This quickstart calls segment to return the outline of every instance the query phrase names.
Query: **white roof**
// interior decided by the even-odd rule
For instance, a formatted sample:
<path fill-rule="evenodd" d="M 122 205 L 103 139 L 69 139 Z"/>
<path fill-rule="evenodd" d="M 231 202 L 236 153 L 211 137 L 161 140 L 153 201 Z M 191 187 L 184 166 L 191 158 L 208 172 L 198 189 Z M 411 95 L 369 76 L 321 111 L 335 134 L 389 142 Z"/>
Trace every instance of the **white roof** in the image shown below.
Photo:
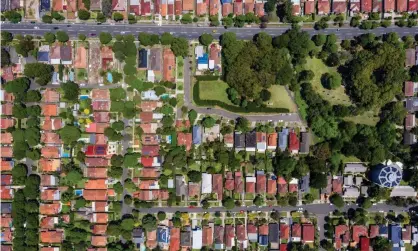
<path fill-rule="evenodd" d="M 198 66 L 198 70 L 204 70 L 208 69 L 209 65 L 207 63 L 201 64 L 199 62 Z"/>
<path fill-rule="evenodd" d="M 215 66 L 214 60 L 209 60 L 209 69 L 214 69 L 214 64 Z"/>
<path fill-rule="evenodd" d="M 294 178 L 292 178 L 292 180 L 288 183 L 291 184 L 298 184 L 298 179 Z"/>
<path fill-rule="evenodd" d="M 155 91 L 153 90 L 147 90 L 149 91 L 145 91 L 141 93 L 141 95 L 142 99 L 149 100 L 159 100 L 159 97 L 157 96 Z"/>
<path fill-rule="evenodd" d="M 362 173 L 366 172 L 367 168 L 366 166 L 361 163 L 348 163 L 345 165 L 344 172 L 347 173 Z"/>
<path fill-rule="evenodd" d="M 256 180 L 256 177 L 250 176 L 248 177 L 246 177 L 246 182 L 254 182 L 255 184 Z"/>
<path fill-rule="evenodd" d="M 204 53 L 204 49 L 203 46 L 200 45 L 195 47 L 195 51 L 196 57 L 202 57 Z"/>
<path fill-rule="evenodd" d="M 153 113 L 152 116 L 153 114 L 153 119 L 158 120 L 162 119 L 164 115 L 161 113 Z"/>
<path fill-rule="evenodd" d="M 203 173 L 202 176 L 202 192 L 200 193 L 204 194 L 211 193 L 212 191 L 212 175 L 207 173 Z"/>
<path fill-rule="evenodd" d="M 199 251 L 202 247 L 202 231 L 201 229 L 197 229 L 192 231 L 192 249 L 199 249 Z"/>
<path fill-rule="evenodd" d="M 360 196 L 360 192 L 358 188 L 354 187 L 350 187 L 345 189 L 343 197 L 354 197 L 352 198 L 358 197 Z"/>
<path fill-rule="evenodd" d="M 413 187 L 407 186 L 397 186 L 393 188 L 390 195 L 392 197 L 415 197 L 417 196 L 417 192 L 415 191 Z"/>

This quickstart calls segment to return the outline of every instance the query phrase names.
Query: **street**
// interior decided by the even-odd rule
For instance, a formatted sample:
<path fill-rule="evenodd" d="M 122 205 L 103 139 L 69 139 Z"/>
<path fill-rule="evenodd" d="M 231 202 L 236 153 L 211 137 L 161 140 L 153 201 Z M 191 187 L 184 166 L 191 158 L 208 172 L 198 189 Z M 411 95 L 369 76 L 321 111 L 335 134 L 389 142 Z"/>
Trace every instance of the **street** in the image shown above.
<path fill-rule="evenodd" d="M 159 26 L 152 24 L 146 24 L 142 25 L 138 24 L 133 25 L 125 24 L 114 24 L 116 25 L 104 24 L 98 25 L 94 23 L 92 24 L 84 24 L 80 23 L 72 24 L 67 24 L 23 23 L 17 24 L 5 23 L 1 25 L 1 29 L 11 32 L 15 34 L 42 36 L 46 32 L 64 31 L 68 33 L 70 37 L 76 38 L 80 34 L 84 34 L 90 37 L 97 37 L 102 32 L 108 32 L 113 35 L 120 34 L 132 34 L 136 35 L 140 32 L 144 32 L 156 34 L 161 34 L 165 32 L 169 32 L 176 36 L 184 37 L 188 39 L 196 39 L 203 33 L 212 33 L 216 38 L 225 32 L 233 32 L 237 33 L 237 37 L 241 39 L 249 39 L 259 32 L 263 31 L 273 36 L 280 35 L 291 27 L 269 27 L 265 29 L 261 29 L 257 27 L 230 28 L 226 29 L 223 27 L 200 27 L 188 25 L 167 25 Z M 409 28 L 403 27 L 392 26 L 388 28 L 381 27 L 373 30 L 362 30 L 358 28 L 350 27 L 338 28 L 329 28 L 318 31 L 311 28 L 305 29 L 311 36 L 319 33 L 328 34 L 334 33 L 341 39 L 351 38 L 364 33 L 373 33 L 379 36 L 389 32 L 396 32 L 400 36 L 413 35 L 418 34 L 418 27 Z M 55 26 L 59 29 L 54 29 Z"/>

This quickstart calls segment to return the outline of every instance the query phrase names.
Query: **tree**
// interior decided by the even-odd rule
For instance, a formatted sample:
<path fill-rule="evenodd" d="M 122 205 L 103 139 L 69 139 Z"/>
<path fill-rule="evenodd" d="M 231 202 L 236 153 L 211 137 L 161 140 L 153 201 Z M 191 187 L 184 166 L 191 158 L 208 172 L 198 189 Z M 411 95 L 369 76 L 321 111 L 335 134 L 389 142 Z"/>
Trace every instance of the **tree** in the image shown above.
<path fill-rule="evenodd" d="M 43 15 L 42 18 L 42 22 L 46 23 L 51 24 L 53 20 L 52 16 L 48 15 Z"/>
<path fill-rule="evenodd" d="M 142 156 L 138 153 L 127 153 L 124 155 L 123 166 L 126 167 L 134 167 L 138 166 L 139 163 L 138 158 L 139 158 Z"/>
<path fill-rule="evenodd" d="M 275 10 L 277 3 L 277 1 L 273 0 L 267 0 L 269 1 L 265 2 L 264 7 L 264 9 L 267 13 L 272 12 Z"/>
<path fill-rule="evenodd" d="M 223 206 L 228 210 L 229 210 L 235 207 L 235 203 L 233 199 L 232 198 L 228 196 L 229 197 L 224 198 L 222 202 L 223 202 Z"/>
<path fill-rule="evenodd" d="M 127 193 L 124 197 L 124 203 L 127 205 L 131 205 L 133 201 L 132 196 L 131 196 L 128 194 Z"/>
<path fill-rule="evenodd" d="M 192 170 L 188 172 L 188 175 L 189 181 L 194 182 L 196 183 L 201 181 L 202 179 L 202 174 L 200 172 L 193 170 Z"/>
<path fill-rule="evenodd" d="M 114 189 L 117 194 L 122 194 L 124 189 L 122 184 L 120 182 L 116 182 L 118 183 L 115 183 L 113 187 Z"/>
<path fill-rule="evenodd" d="M 20 13 L 14 10 L 10 10 L 12 11 L 7 11 L 3 13 L 3 16 L 12 23 L 19 23 L 22 19 L 22 17 Z"/>
<path fill-rule="evenodd" d="M 11 64 L 10 55 L 8 51 L 6 49 L 2 48 L 1 49 L 1 67 L 9 66 Z"/>
<path fill-rule="evenodd" d="M 114 12 L 116 13 L 113 13 L 113 19 L 117 22 L 122 21 L 124 18 L 122 14 L 118 12 Z"/>
<path fill-rule="evenodd" d="M 386 238 L 379 236 L 374 238 L 371 241 L 371 245 L 373 248 L 373 250 L 389 251 L 392 250 L 392 245 L 391 241 L 390 241 Z"/>
<path fill-rule="evenodd" d="M 327 39 L 327 36 L 323 34 L 317 34 L 312 37 L 312 41 L 314 42 L 316 46 L 320 46 L 324 45 Z"/>
<path fill-rule="evenodd" d="M 341 86 L 342 79 L 340 74 L 336 73 L 324 73 L 321 78 L 322 85 L 327 89 L 335 89 Z"/>
<path fill-rule="evenodd" d="M 46 32 L 44 35 L 44 38 L 47 43 L 51 44 L 55 42 L 56 40 L 56 38 L 54 34 L 50 32 Z"/>
<path fill-rule="evenodd" d="M 407 112 L 404 106 L 403 102 L 390 102 L 383 106 L 380 114 L 381 120 L 388 120 L 399 125 L 402 125 L 407 114 Z"/>
<path fill-rule="evenodd" d="M 208 128 L 212 128 L 215 124 L 216 123 L 215 119 L 209 116 L 206 117 L 202 119 L 202 123 L 203 127 Z"/>
<path fill-rule="evenodd" d="M 368 197 L 366 198 L 362 198 L 361 201 L 361 207 L 365 209 L 367 209 L 371 207 L 372 206 L 372 202 L 370 198 Z"/>
<path fill-rule="evenodd" d="M 58 131 L 58 133 L 65 144 L 69 145 L 78 140 L 81 136 L 81 132 L 79 128 L 75 126 L 71 125 L 65 125 L 63 128 Z"/>
<path fill-rule="evenodd" d="M 331 203 L 335 205 L 336 207 L 340 208 L 344 207 L 345 203 L 342 197 L 340 197 L 342 196 L 338 194 L 334 194 L 332 195 L 331 195 L 329 199 Z"/>
<path fill-rule="evenodd" d="M 249 130 L 250 123 L 248 119 L 244 117 L 239 117 L 238 119 L 237 117 L 236 126 L 236 130 L 237 130 L 244 133 L 249 131 L 250 129 Z"/>
<path fill-rule="evenodd" d="M 121 229 L 127 231 L 132 231 L 134 227 L 135 222 L 133 218 L 132 219 L 132 215 L 124 215 L 122 220 L 121 223 Z"/>
<path fill-rule="evenodd" d="M 62 84 L 61 83 L 61 87 L 64 93 L 64 98 L 69 101 L 72 102 L 76 102 L 80 93 L 80 89 L 79 85 L 73 82 L 70 81 Z"/>
<path fill-rule="evenodd" d="M 166 213 L 162 211 L 158 212 L 157 216 L 159 221 L 162 221 L 166 219 Z"/>
<path fill-rule="evenodd" d="M 186 57 L 188 54 L 188 41 L 184 38 L 174 38 L 171 44 L 171 49 L 175 55 L 176 56 Z"/>
<path fill-rule="evenodd" d="M 59 31 L 56 33 L 56 37 L 58 41 L 64 43 L 68 41 L 69 39 L 69 37 L 67 33 L 63 31 Z"/>
<path fill-rule="evenodd" d="M 80 9 L 78 11 L 78 18 L 81 20 L 86 20 L 90 19 L 90 12 L 86 10 Z"/>
<path fill-rule="evenodd" d="M 129 14 L 128 17 L 128 22 L 129 24 L 133 24 L 137 23 L 137 20 L 135 15 Z"/>
<path fill-rule="evenodd" d="M 98 14 L 97 12 L 97 16 L 96 18 L 97 22 L 102 23 L 106 22 L 107 18 L 106 17 L 103 13 L 99 12 Z M 101 2 L 105 2 L 107 1 L 103 1 Z"/>
<path fill-rule="evenodd" d="M 172 42 L 174 38 L 169 32 L 165 32 L 161 35 L 160 40 L 162 45 L 171 45 Z"/>
<path fill-rule="evenodd" d="M 27 177 L 28 172 L 27 167 L 25 164 L 20 163 L 13 167 L 12 172 L 12 180 L 14 185 L 24 185 Z"/>
<path fill-rule="evenodd" d="M 189 24 L 193 22 L 192 16 L 188 13 L 183 15 L 182 16 L 180 20 L 181 23 L 184 24 Z"/>
<path fill-rule="evenodd" d="M 4 31 L 1 31 L 1 41 L 5 43 L 8 43 L 13 41 L 13 34 L 10 32 L 6 31 L 2 30 Z"/>
<path fill-rule="evenodd" d="M 310 186 L 314 188 L 319 189 L 326 188 L 327 186 L 328 181 L 327 180 L 327 175 L 323 173 L 311 172 L 310 177 Z"/>
<path fill-rule="evenodd" d="M 199 41 L 202 45 L 207 46 L 209 46 L 212 42 L 213 41 L 213 37 L 212 34 L 204 33 L 199 37 Z"/>
<path fill-rule="evenodd" d="M 106 32 L 101 32 L 99 35 L 99 39 L 101 43 L 101 44 L 105 45 L 109 44 L 112 40 L 112 35 L 110 33 Z"/>
<path fill-rule="evenodd" d="M 68 185 L 72 186 L 75 185 L 83 179 L 83 175 L 79 169 L 78 170 L 74 169 L 75 170 L 71 170 L 66 176 L 65 179 Z"/>
<path fill-rule="evenodd" d="M 20 119 L 22 119 L 27 117 L 27 113 L 26 108 L 23 104 L 19 103 L 18 103 L 13 106 L 12 111 L 13 117 Z"/>
<path fill-rule="evenodd" d="M 113 129 L 117 131 L 121 131 L 124 130 L 125 125 L 123 121 L 117 121 L 113 122 L 111 126 L 112 126 Z"/>
<path fill-rule="evenodd" d="M 28 102 L 39 102 L 41 99 L 41 95 L 39 91 L 37 90 L 30 90 L 26 92 L 26 97 L 25 101 Z"/>
<path fill-rule="evenodd" d="M 111 17 L 112 13 L 112 1 L 110 0 L 103 0 L 102 3 L 102 11 L 104 15 L 104 16 L 109 17 Z"/>
<path fill-rule="evenodd" d="M 35 46 L 31 36 L 26 36 L 26 37 L 19 39 L 18 45 L 17 43 L 15 46 L 16 52 L 24 57 L 28 57 L 29 53 L 35 49 Z"/>
<path fill-rule="evenodd" d="M 267 101 L 270 100 L 271 96 L 270 90 L 269 92 L 267 89 L 263 89 L 260 93 L 260 97 L 263 101 Z"/>
<path fill-rule="evenodd" d="M 35 80 L 38 84 L 43 86 L 48 84 L 51 80 L 53 75 L 54 69 L 52 65 L 45 64 L 41 63 L 27 63 L 25 66 L 24 71 L 24 75 L 30 78 L 34 78 Z"/>
<path fill-rule="evenodd" d="M 154 215 L 150 214 L 146 214 L 142 219 L 142 227 L 147 231 L 152 231 L 156 229 L 157 227 L 157 220 Z"/>
<path fill-rule="evenodd" d="M 76 199 L 74 206 L 77 210 L 81 208 L 85 207 L 86 203 L 86 200 L 82 197 L 80 197 Z"/>
<path fill-rule="evenodd" d="M 191 109 L 188 113 L 188 117 L 191 124 L 195 124 L 194 123 L 197 118 L 197 112 L 195 110 Z"/>
<path fill-rule="evenodd" d="M 113 178 L 120 179 L 123 173 L 123 169 L 122 167 L 112 166 L 108 171 L 108 175 Z"/>
<path fill-rule="evenodd" d="M 297 197 L 292 195 L 293 196 L 289 196 L 288 201 L 289 205 L 294 207 L 297 206 L 298 201 Z"/>
<path fill-rule="evenodd" d="M 260 207 L 260 206 L 264 205 L 264 199 L 261 195 L 257 195 L 253 201 L 253 202 L 255 205 Z"/>

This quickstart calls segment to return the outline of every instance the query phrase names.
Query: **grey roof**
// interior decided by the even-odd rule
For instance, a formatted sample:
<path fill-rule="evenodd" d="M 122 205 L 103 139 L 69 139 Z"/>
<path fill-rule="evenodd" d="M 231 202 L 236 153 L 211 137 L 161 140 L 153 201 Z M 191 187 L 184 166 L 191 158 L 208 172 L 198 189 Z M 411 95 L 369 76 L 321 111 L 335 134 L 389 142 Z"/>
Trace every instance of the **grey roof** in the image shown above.
<path fill-rule="evenodd" d="M 247 132 L 245 135 L 245 144 L 248 149 L 248 147 L 255 148 L 256 146 L 256 132 L 254 131 L 250 132 Z"/>
<path fill-rule="evenodd" d="M 217 244 L 223 244 L 224 242 L 224 227 L 222 226 L 215 226 L 214 229 L 214 243 Z"/>
<path fill-rule="evenodd" d="M 157 71 L 161 71 L 162 53 L 162 52 L 161 48 L 152 48 L 151 50 L 150 48 L 149 59 L 149 69 L 152 70 Z"/>
<path fill-rule="evenodd" d="M 390 197 L 416 197 L 417 195 L 417 193 L 413 187 L 407 186 L 396 186 L 398 187 L 394 187 L 391 192 Z"/>
<path fill-rule="evenodd" d="M 12 203 L 4 202 L 2 203 L 1 204 L 1 213 L 3 214 L 7 214 L 11 213 L 12 209 Z"/>
<path fill-rule="evenodd" d="M 235 132 L 234 137 L 234 143 L 236 148 L 244 148 L 245 146 L 245 134 L 239 133 L 240 132 Z"/>
<path fill-rule="evenodd" d="M 189 230 L 185 231 L 182 231 L 180 234 L 180 245 L 183 246 L 191 246 L 191 231 Z"/>
<path fill-rule="evenodd" d="M 406 145 L 412 145 L 418 142 L 417 141 L 416 135 L 415 135 L 409 131 L 405 130 L 403 136 L 403 143 Z"/>
<path fill-rule="evenodd" d="M 187 184 L 186 184 L 183 176 L 176 176 L 176 196 L 186 196 L 187 194 Z"/>
<path fill-rule="evenodd" d="M 192 133 L 193 139 L 193 144 L 201 144 L 202 138 L 202 127 L 199 125 L 195 125 L 194 124 Z"/>
<path fill-rule="evenodd" d="M 349 176 L 345 176 L 344 179 L 344 185 L 347 186 L 352 186 L 353 184 L 353 176 L 351 175 L 347 175 Z"/>
<path fill-rule="evenodd" d="M 269 223 L 269 241 L 272 242 L 279 242 L 279 224 L 275 223 L 271 223 L 270 225 Z"/>
<path fill-rule="evenodd" d="M 332 176 L 328 174 L 327 177 L 327 187 L 321 189 L 320 192 L 322 194 L 331 194 L 332 190 Z"/>
<path fill-rule="evenodd" d="M 7 11 L 10 10 L 10 1 L 8 0 L 2 0 L 1 3 L 0 7 L 1 7 L 0 9 L 3 13 L 3 11 Z"/>
<path fill-rule="evenodd" d="M 363 173 L 367 171 L 367 167 L 361 163 L 348 163 L 345 165 L 344 172 L 347 173 Z"/>
<path fill-rule="evenodd" d="M 138 57 L 138 68 L 147 68 L 148 64 L 148 51 L 146 49 L 142 48 L 143 49 L 139 50 Z"/>
<path fill-rule="evenodd" d="M 368 197 L 368 186 L 361 186 L 361 194 L 366 197 Z"/>
<path fill-rule="evenodd" d="M 141 228 L 134 228 L 132 234 L 133 237 L 143 237 L 144 235 L 143 229 Z"/>
<path fill-rule="evenodd" d="M 61 60 L 64 61 L 71 61 L 72 59 L 72 55 L 71 50 L 72 52 L 72 47 L 68 45 L 64 45 L 60 47 L 61 54 L 60 52 L 61 56 Z"/>
<path fill-rule="evenodd" d="M 307 154 L 309 153 L 310 145 L 310 133 L 308 132 L 302 132 L 301 134 L 300 149 L 299 153 L 302 154 Z"/>
<path fill-rule="evenodd" d="M 310 188 L 310 182 L 309 184 L 310 179 L 310 175 L 308 172 L 308 174 L 302 177 L 299 181 L 299 188 L 302 193 L 307 192 L 309 192 Z"/>
<path fill-rule="evenodd" d="M 10 60 L 12 64 L 18 64 L 19 62 L 19 57 L 16 51 L 15 47 L 11 46 L 12 47 L 8 47 L 7 50 L 8 51 L 10 56 Z"/>
<path fill-rule="evenodd" d="M 28 57 L 23 58 L 23 60 L 25 64 L 30 63 L 36 63 L 37 61 L 35 57 L 31 55 L 28 55 Z"/>
<path fill-rule="evenodd" d="M 350 197 L 355 198 L 360 196 L 360 192 L 358 188 L 354 187 L 350 187 L 345 189 L 343 197 Z"/>
<path fill-rule="evenodd" d="M 418 111 L 418 98 L 416 97 L 410 97 L 412 98 L 407 98 L 406 101 L 406 109 L 411 113 L 416 113 L 414 112 Z"/>

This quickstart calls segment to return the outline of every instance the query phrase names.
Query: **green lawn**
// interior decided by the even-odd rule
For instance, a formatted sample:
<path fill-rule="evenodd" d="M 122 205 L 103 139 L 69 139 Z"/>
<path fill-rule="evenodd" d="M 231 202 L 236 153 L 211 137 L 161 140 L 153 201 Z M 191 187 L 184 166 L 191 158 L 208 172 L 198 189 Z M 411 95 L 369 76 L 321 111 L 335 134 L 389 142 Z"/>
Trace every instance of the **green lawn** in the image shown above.
<path fill-rule="evenodd" d="M 342 86 L 334 90 L 329 90 L 324 88 L 321 83 L 321 76 L 325 73 L 329 72 L 330 73 L 336 72 L 336 68 L 332 68 L 325 65 L 321 59 L 313 58 L 307 58 L 307 62 L 306 67 L 307 70 L 311 70 L 314 72 L 315 76 L 311 82 L 314 90 L 316 90 L 321 97 L 325 100 L 329 101 L 330 103 L 334 105 L 336 104 L 351 105 L 351 102 L 348 95 L 345 92 L 345 88 Z"/>
<path fill-rule="evenodd" d="M 184 61 L 183 57 L 180 56 L 176 58 L 177 66 L 177 78 L 179 79 L 183 79 L 183 71 Z"/>
<path fill-rule="evenodd" d="M 376 115 L 379 113 L 372 111 L 367 111 L 363 113 L 363 114 L 355 116 L 345 117 L 344 120 L 353 122 L 357 124 L 364 124 L 372 126 L 375 126 L 379 120 L 379 117 Z"/>
<path fill-rule="evenodd" d="M 227 83 L 220 80 L 216 80 L 218 81 L 200 81 L 199 84 L 199 95 L 201 99 L 206 100 L 218 100 L 230 105 L 234 105 L 232 103 L 228 98 L 228 96 L 226 92 L 227 88 L 229 87 Z"/>
<path fill-rule="evenodd" d="M 298 110 L 296 105 L 288 94 L 284 86 L 280 85 L 274 85 L 269 88 L 269 90 L 271 93 L 271 98 L 268 102 L 269 106 L 276 108 L 285 108 L 289 109 L 290 112 L 294 112 Z"/>
<path fill-rule="evenodd" d="M 77 81 L 84 81 L 88 80 L 88 75 L 86 69 L 76 69 L 75 72 L 75 77 Z"/>

